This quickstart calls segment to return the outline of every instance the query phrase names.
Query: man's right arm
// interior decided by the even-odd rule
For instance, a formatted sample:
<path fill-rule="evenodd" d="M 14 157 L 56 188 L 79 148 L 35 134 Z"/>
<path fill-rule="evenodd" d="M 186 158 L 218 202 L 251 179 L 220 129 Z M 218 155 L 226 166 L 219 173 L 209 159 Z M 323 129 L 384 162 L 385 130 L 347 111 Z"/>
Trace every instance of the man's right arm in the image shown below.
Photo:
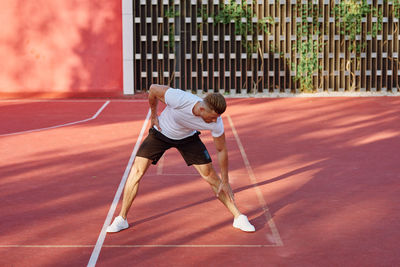
<path fill-rule="evenodd" d="M 153 84 L 150 86 L 148 99 L 151 111 L 151 126 L 152 128 L 155 124 L 159 131 L 161 131 L 158 120 L 158 116 L 157 112 L 158 102 L 159 100 L 165 103 L 165 94 L 166 92 L 169 88 L 169 86 Z"/>

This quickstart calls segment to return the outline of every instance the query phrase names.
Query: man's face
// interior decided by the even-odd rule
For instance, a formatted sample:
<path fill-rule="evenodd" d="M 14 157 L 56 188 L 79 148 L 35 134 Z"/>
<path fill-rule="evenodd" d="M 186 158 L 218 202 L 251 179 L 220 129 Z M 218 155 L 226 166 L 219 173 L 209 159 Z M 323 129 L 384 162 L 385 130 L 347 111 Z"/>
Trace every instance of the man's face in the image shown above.
<path fill-rule="evenodd" d="M 207 108 L 202 112 L 201 116 L 203 120 L 207 123 L 209 123 L 216 122 L 220 114 L 218 114 L 213 110 Z"/>

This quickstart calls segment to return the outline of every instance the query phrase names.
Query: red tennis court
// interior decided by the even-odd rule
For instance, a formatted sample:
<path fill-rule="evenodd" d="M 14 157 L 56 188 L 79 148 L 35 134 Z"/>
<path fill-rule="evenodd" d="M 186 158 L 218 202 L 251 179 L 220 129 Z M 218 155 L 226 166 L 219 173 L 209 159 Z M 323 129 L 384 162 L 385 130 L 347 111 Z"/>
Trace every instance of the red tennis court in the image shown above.
<path fill-rule="evenodd" d="M 256 233 L 247 234 L 233 228 L 231 215 L 214 196 L 207 183 L 203 181 L 193 168 L 187 167 L 178 152 L 171 150 L 166 153 L 157 166 L 152 166 L 141 182 L 139 192 L 127 219 L 132 227 L 117 234 L 105 234 L 105 227 L 119 209 L 119 193 L 136 149 L 147 130 L 148 104 L 146 100 L 73 100 L 57 101 L 13 100 L 0 102 L 0 193 L 1 199 L 0 266 L 293 266 L 399 266 L 398 243 L 400 236 L 400 157 L 398 151 L 400 144 L 400 99 L 393 97 L 366 98 L 313 98 L 229 99 L 227 112 L 223 115 L 230 159 L 230 178 L 239 209 L 247 215 L 256 228 Z M 201 136 L 215 159 L 215 152 L 210 133 L 203 132 Z"/>

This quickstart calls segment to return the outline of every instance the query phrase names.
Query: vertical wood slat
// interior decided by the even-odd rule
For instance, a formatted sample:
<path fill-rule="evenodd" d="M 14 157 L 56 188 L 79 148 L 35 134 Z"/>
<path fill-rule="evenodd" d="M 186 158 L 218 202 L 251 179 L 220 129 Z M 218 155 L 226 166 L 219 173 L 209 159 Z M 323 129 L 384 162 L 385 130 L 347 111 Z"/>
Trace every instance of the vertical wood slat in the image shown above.
<path fill-rule="evenodd" d="M 393 81 L 392 79 L 393 84 L 392 85 L 388 90 L 391 88 L 394 88 L 397 84 L 398 79 L 397 70 L 398 70 L 397 65 L 397 60 L 395 56 L 397 49 L 397 44 L 396 40 L 397 40 L 396 34 L 397 36 L 396 30 L 395 23 L 395 18 L 392 16 L 394 11 L 393 6 L 392 4 L 391 6 L 389 16 L 391 19 L 391 28 L 392 42 L 392 46 L 390 50 L 390 52 L 392 59 L 392 73 Z"/>
<path fill-rule="evenodd" d="M 312 38 L 320 44 L 325 43 L 324 49 L 321 51 L 322 57 L 318 56 L 318 61 L 322 68 L 313 77 L 314 88 L 320 91 L 349 90 L 353 82 L 353 74 L 356 75 L 356 89 L 364 91 L 397 91 L 399 78 L 399 21 L 393 17 L 393 5 L 390 1 L 374 0 L 370 1 L 371 7 L 381 11 L 383 15 L 382 29 L 376 38 L 371 38 L 369 33 L 377 19 L 371 15 L 362 23 L 362 34 L 359 38 L 367 44 L 364 51 L 355 55 L 348 51 L 349 39 L 340 34 L 340 29 L 335 23 L 334 5 L 340 1 L 312 0 L 282 0 L 254 1 L 251 5 L 259 18 L 271 15 L 277 22 L 271 28 L 271 34 L 262 38 L 261 42 L 263 54 L 261 59 L 259 55 L 242 58 L 246 51 L 234 33 L 234 25 L 215 25 L 211 22 L 204 23 L 203 36 L 207 36 L 207 40 L 200 40 L 197 18 L 200 7 L 206 7 L 209 14 L 218 12 L 220 4 L 226 1 L 202 0 L 193 1 L 157 0 L 139 0 L 133 2 L 134 14 L 134 81 L 136 90 L 147 90 L 151 83 L 167 83 L 171 81 L 171 86 L 179 85 L 181 89 L 230 92 L 232 88 L 238 94 L 243 88 L 248 93 L 284 91 L 288 89 L 294 92 L 301 85 L 294 80 L 295 73 L 291 67 L 292 63 L 298 64 L 299 60 L 292 48 L 296 41 L 293 37 L 297 35 L 296 18 L 301 15 L 295 8 L 300 4 L 317 5 L 318 11 L 308 11 L 308 17 L 318 16 L 320 35 Z M 165 12 L 172 5 L 181 13 L 179 17 L 170 22 L 165 17 Z M 173 24 L 176 28 L 175 50 L 168 48 L 169 28 Z M 262 78 L 255 92 L 251 90 L 261 74 Z M 200 42 L 202 46 L 201 58 L 197 58 Z M 349 60 L 353 60 L 349 70 L 346 65 Z M 257 42 L 258 36 L 253 36 L 253 42 Z M 229 36 L 230 40 L 226 41 L 224 36 Z M 196 36 L 196 40 L 192 40 L 192 36 Z M 176 76 L 171 80 L 172 75 Z M 189 18 L 190 22 L 185 21 Z"/>
<path fill-rule="evenodd" d="M 370 56 L 371 64 L 371 86 L 370 90 L 373 91 L 375 91 L 377 87 L 377 75 L 376 77 L 377 71 L 376 73 L 377 67 L 377 42 L 376 37 L 375 39 L 371 39 L 371 44 L 372 42 L 371 49 L 371 58 Z M 370 30 L 372 30 L 372 23 L 373 25 L 372 18 L 370 20 Z M 376 0 L 374 0 L 372 6 L 372 7 L 376 8 Z"/>
<path fill-rule="evenodd" d="M 388 72 L 389 68 L 388 58 L 389 50 L 388 51 L 389 43 L 389 36 L 388 32 L 389 28 L 388 21 L 388 5 L 382 5 L 383 13 L 383 31 L 382 35 L 386 37 L 386 38 L 382 40 L 384 45 L 383 49 L 385 54 L 382 55 L 383 61 L 383 69 L 382 73 L 383 77 L 383 83 L 381 91 L 386 91 L 388 87 L 388 84 L 390 84 L 389 77 L 390 76 Z"/>
<path fill-rule="evenodd" d="M 394 75 L 393 70 L 393 52 L 392 54 L 393 48 L 393 22 L 390 18 L 392 4 L 387 6 L 388 27 L 388 71 L 391 71 L 391 75 L 388 75 L 388 83 L 387 90 L 388 90 L 393 87 L 393 79 Z M 389 38 L 390 35 L 390 40 Z"/>

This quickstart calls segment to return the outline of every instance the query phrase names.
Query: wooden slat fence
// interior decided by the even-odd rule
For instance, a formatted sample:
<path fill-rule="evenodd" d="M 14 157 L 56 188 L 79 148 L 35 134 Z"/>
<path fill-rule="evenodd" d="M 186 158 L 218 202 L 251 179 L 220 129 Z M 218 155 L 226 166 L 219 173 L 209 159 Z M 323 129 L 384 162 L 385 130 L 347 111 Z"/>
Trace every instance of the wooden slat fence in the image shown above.
<path fill-rule="evenodd" d="M 167 84 L 176 88 L 194 91 L 219 91 L 225 93 L 247 94 L 279 92 L 298 92 L 305 89 L 301 85 L 301 81 L 295 78 L 302 60 L 313 58 L 319 67 L 306 75 L 311 78 L 311 85 L 308 89 L 315 92 L 332 91 L 348 91 L 397 92 L 399 85 L 399 21 L 396 15 L 399 1 L 365 0 L 371 11 L 361 19 L 361 31 L 355 37 L 356 43 L 361 44 L 359 51 L 351 50 L 352 41 L 350 36 L 342 33 L 344 26 L 340 23 L 343 19 L 337 17 L 340 0 L 270 0 L 244 1 L 253 11 L 257 18 L 242 23 L 255 23 L 265 17 L 270 17 L 274 24 L 267 25 L 269 33 L 247 35 L 246 40 L 255 44 L 258 40 L 261 48 L 248 54 L 242 42 L 243 37 L 235 32 L 234 22 L 228 24 L 216 23 L 214 15 L 221 11 L 221 4 L 229 4 L 230 1 L 214 1 L 138 0 L 133 0 L 134 18 L 134 81 L 136 91 L 147 90 L 152 83 Z M 299 50 L 299 45 L 309 42 L 316 45 L 311 56 L 302 57 Z M 377 31 L 373 34 L 374 26 Z M 235 3 L 242 4 L 242 0 Z"/>

